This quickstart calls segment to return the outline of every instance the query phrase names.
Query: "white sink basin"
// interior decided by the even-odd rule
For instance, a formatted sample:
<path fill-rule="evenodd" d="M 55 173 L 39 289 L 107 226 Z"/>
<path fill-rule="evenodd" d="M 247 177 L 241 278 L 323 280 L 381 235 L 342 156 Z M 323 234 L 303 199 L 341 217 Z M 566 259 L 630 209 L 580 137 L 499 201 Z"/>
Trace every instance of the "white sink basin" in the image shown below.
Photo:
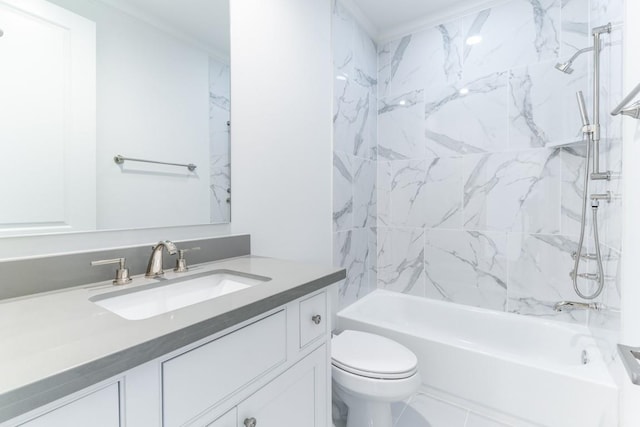
<path fill-rule="evenodd" d="M 248 277 L 225 271 L 214 271 L 194 276 L 176 279 L 144 286 L 138 290 L 134 289 L 96 296 L 89 299 L 94 303 L 128 320 L 136 320 L 145 319 L 227 294 L 238 291 L 269 280 L 269 278 L 256 276 Z"/>

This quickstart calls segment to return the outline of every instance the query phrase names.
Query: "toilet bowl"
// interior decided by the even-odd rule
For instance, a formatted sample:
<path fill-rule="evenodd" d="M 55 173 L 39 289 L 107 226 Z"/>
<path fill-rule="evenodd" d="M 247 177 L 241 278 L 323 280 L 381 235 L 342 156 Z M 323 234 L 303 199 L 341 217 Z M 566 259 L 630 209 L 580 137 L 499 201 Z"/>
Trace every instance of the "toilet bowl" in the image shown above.
<path fill-rule="evenodd" d="M 378 335 L 357 331 L 347 330 L 332 338 L 332 368 L 333 391 L 348 408 L 347 427 L 392 427 L 391 403 L 406 399 L 417 391 L 421 382 L 417 367 L 417 357 L 409 349 L 394 341 Z"/>

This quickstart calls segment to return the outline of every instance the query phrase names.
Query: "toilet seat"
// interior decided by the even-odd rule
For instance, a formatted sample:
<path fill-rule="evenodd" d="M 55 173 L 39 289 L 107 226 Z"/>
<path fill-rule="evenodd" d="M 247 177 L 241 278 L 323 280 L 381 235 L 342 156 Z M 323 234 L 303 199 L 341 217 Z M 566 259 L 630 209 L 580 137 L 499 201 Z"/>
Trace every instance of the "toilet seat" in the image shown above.
<path fill-rule="evenodd" d="M 385 337 L 364 332 L 350 330 L 346 330 L 332 339 L 332 363 L 334 367 L 355 375 L 373 379 L 397 380 L 409 378 L 417 373 L 417 357 L 409 350 L 400 344 Z"/>

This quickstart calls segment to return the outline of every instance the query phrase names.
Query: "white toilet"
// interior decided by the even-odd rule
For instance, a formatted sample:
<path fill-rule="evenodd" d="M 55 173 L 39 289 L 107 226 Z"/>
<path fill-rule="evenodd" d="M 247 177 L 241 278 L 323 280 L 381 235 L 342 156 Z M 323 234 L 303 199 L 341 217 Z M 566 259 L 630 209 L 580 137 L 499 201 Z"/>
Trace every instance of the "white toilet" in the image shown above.
<path fill-rule="evenodd" d="M 378 335 L 357 331 L 347 330 L 332 338 L 332 368 L 333 390 L 348 408 L 347 427 L 392 427 L 391 403 L 405 399 L 417 391 L 421 382 L 417 367 L 417 358 L 413 352 L 393 340 Z"/>

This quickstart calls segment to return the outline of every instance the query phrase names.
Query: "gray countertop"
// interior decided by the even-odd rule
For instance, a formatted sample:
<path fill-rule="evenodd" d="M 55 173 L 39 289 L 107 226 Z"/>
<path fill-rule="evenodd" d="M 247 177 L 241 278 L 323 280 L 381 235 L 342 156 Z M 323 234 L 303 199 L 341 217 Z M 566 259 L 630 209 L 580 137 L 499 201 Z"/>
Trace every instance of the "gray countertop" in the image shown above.
<path fill-rule="evenodd" d="M 91 302 L 90 297 L 123 289 L 106 282 L 75 287 L 63 290 L 0 301 L 0 422 L 9 419 L 132 368 L 146 362 L 343 279 L 346 275 L 344 270 L 256 256 L 243 256 L 194 266 L 188 274 L 223 269 L 272 278 L 271 280 L 252 287 L 143 320 L 126 320 Z M 158 281 L 137 276 L 129 287 L 135 287 Z M 186 277 L 168 271 L 165 278 Z"/>

